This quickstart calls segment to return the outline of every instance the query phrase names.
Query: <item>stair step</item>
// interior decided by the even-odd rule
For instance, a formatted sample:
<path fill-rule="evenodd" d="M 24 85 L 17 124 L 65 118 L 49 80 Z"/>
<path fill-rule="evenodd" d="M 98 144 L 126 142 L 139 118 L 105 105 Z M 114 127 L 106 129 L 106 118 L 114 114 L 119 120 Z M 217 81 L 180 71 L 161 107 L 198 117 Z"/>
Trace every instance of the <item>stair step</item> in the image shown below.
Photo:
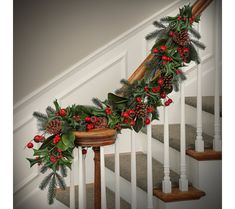
<path fill-rule="evenodd" d="M 136 165 L 137 187 L 141 188 L 142 190 L 147 191 L 147 155 L 141 152 L 137 152 L 136 155 Z M 131 182 L 131 153 L 121 153 L 120 156 L 120 176 L 127 180 L 127 181 Z M 162 187 L 162 182 L 164 175 L 163 168 L 163 164 L 162 164 L 158 161 L 154 159 L 152 159 L 152 163 L 153 183 L 153 187 L 157 189 L 161 189 Z M 107 154 L 109 155 L 105 155 L 105 166 L 112 171 L 115 172 L 115 159 L 114 154 Z M 179 175 L 173 171 L 171 169 L 170 173 L 170 177 L 172 182 L 172 187 L 177 187 L 178 185 Z"/>
<path fill-rule="evenodd" d="M 153 193 L 154 193 L 154 195 L 160 199 L 165 202 L 186 201 L 184 200 L 195 200 L 199 199 L 204 196 L 205 196 L 205 192 L 202 191 L 195 188 L 191 186 L 188 189 L 188 191 L 181 191 L 177 188 L 173 188 L 171 193 L 165 193 L 160 190 L 155 189 Z"/>
<path fill-rule="evenodd" d="M 170 147 L 171 147 L 179 151 L 180 151 L 180 124 L 169 124 L 169 136 L 170 138 L 169 143 Z M 195 148 L 196 132 L 196 128 L 192 127 L 194 126 L 186 125 L 186 148 L 189 149 L 193 149 Z M 153 125 L 152 128 L 152 135 L 154 139 L 158 140 L 163 143 L 164 141 L 164 125 Z M 208 135 L 204 133 L 202 133 L 203 138 L 205 145 L 205 149 L 212 149 L 213 145 L 213 137 Z M 147 132 L 146 128 L 143 128 L 142 131 L 143 132 L 146 134 Z"/>
<path fill-rule="evenodd" d="M 202 110 L 209 113 L 214 114 L 214 96 L 203 96 L 202 99 Z M 197 106 L 197 97 L 185 97 L 185 102 L 186 104 L 196 108 Z M 222 98 L 220 95 L 220 117 L 222 117 Z"/>
<path fill-rule="evenodd" d="M 70 203 L 70 187 L 66 187 L 66 189 L 65 190 L 57 189 L 56 198 L 59 201 L 68 207 L 69 207 Z M 94 201 L 94 184 L 88 184 L 86 185 L 87 197 L 87 209 L 93 209 Z M 106 189 L 107 207 L 107 209 L 111 209 L 115 208 L 115 193 L 109 189 L 107 187 Z M 131 205 L 127 202 L 121 198 L 121 203 L 120 201 L 121 207 L 121 209 L 131 209 Z M 75 208 L 78 209 L 78 186 L 75 186 Z"/>

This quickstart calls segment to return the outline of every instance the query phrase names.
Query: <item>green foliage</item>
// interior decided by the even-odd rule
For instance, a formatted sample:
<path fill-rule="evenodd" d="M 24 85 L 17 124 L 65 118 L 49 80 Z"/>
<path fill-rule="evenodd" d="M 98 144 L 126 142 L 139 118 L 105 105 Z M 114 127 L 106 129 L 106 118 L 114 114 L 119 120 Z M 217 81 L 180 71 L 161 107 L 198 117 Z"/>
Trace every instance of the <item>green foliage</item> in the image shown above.
<path fill-rule="evenodd" d="M 48 121 L 48 116 L 42 113 L 38 112 L 34 112 L 33 115 L 38 121 L 44 121 L 42 122 L 47 121 Z"/>
<path fill-rule="evenodd" d="M 56 194 L 56 178 L 54 173 L 53 173 L 54 175 L 53 175 L 48 188 L 48 193 L 47 198 L 48 196 L 48 202 L 49 204 L 53 204 L 54 203 L 54 199 Z"/>
<path fill-rule="evenodd" d="M 64 180 L 57 172 L 56 174 L 57 182 L 60 188 L 64 190 L 66 189 L 66 185 Z"/>
<path fill-rule="evenodd" d="M 42 190 L 44 190 L 48 185 L 51 179 L 54 174 L 54 172 L 51 172 L 50 174 L 45 177 L 44 178 L 42 182 L 40 183 L 39 188 Z"/>

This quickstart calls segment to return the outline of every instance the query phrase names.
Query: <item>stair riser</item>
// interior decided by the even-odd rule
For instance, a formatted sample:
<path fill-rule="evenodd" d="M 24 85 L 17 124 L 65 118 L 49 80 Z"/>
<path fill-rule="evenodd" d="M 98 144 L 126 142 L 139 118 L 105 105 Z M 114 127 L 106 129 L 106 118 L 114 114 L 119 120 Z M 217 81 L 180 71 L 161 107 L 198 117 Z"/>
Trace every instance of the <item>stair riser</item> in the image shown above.
<path fill-rule="evenodd" d="M 207 134 L 211 136 L 215 135 L 214 134 L 214 115 L 206 112 L 204 111 L 202 111 L 202 131 Z M 196 127 L 197 109 L 191 106 L 187 105 L 185 107 L 185 116 L 186 124 L 188 124 L 194 127 Z M 222 121 L 220 118 L 220 122 Z"/>

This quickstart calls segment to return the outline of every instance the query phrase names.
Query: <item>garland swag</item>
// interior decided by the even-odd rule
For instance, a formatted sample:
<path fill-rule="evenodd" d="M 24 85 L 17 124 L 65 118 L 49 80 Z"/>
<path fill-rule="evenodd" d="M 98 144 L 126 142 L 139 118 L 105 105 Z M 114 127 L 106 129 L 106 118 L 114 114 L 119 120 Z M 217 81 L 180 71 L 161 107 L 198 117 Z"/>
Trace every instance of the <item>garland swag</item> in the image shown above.
<path fill-rule="evenodd" d="M 92 99 L 95 106 L 73 105 L 65 108 L 61 108 L 56 100 L 54 102 L 54 108 L 50 107 L 46 107 L 46 114 L 34 111 L 33 116 L 37 118 L 39 129 L 44 134 L 35 136 L 26 146 L 33 150 L 33 154 L 34 158 L 27 158 L 32 168 L 35 164 L 42 165 L 40 172 L 45 174 L 48 170 L 52 170 L 43 180 L 38 187 L 43 190 L 48 186 L 48 200 L 49 204 L 53 203 L 56 193 L 56 187 L 58 186 L 64 190 L 66 186 L 63 178 L 67 176 L 67 168 L 71 169 L 71 165 L 73 157 L 72 152 L 75 147 L 73 131 L 88 131 L 99 128 L 108 128 L 115 129 L 120 133 L 123 128 L 133 129 L 138 132 L 153 120 L 158 119 L 158 113 L 157 108 L 160 106 L 169 106 L 173 101 L 168 96 L 173 90 L 178 91 L 180 82 L 186 79 L 182 70 L 187 64 L 194 61 L 199 64 L 200 60 L 195 46 L 203 49 L 206 47 L 196 39 L 200 39 L 200 35 L 193 27 L 193 23 L 198 23 L 201 18 L 192 16 L 192 8 L 189 4 L 179 9 L 179 15 L 172 17 L 168 16 L 162 18 L 158 21 L 152 23 L 157 29 L 146 36 L 146 39 L 156 39 L 155 43 L 151 51 L 153 58 L 147 63 L 144 78 L 131 84 L 126 80 L 120 80 L 124 87 L 115 91 L 116 94 L 110 93 L 105 101 L 101 101 L 96 98 Z M 33 149 L 34 145 L 33 142 L 41 145 L 38 149 Z M 86 154 L 88 148 L 83 148 L 83 154 Z"/>

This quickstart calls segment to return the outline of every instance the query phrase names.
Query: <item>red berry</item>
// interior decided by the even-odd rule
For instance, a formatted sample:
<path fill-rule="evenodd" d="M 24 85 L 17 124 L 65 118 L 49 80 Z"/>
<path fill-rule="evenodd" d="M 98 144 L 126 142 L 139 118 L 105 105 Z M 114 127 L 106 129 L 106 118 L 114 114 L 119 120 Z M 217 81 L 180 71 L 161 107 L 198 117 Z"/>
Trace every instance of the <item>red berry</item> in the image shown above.
<path fill-rule="evenodd" d="M 179 69 L 177 69 L 176 72 L 177 75 L 182 74 L 182 71 Z"/>
<path fill-rule="evenodd" d="M 131 120 L 130 123 L 131 126 L 135 126 L 135 121 L 133 120 Z"/>
<path fill-rule="evenodd" d="M 128 118 L 125 118 L 124 121 L 124 123 L 128 124 L 129 122 Z"/>
<path fill-rule="evenodd" d="M 136 101 L 139 103 L 142 102 L 142 98 L 140 97 L 136 97 Z"/>
<path fill-rule="evenodd" d="M 169 106 L 170 103 L 167 101 L 163 104 L 165 104 L 165 106 Z"/>
<path fill-rule="evenodd" d="M 173 37 L 175 35 L 173 31 L 170 31 L 169 34 L 169 36 Z"/>
<path fill-rule="evenodd" d="M 183 51 L 183 53 L 188 53 L 189 52 L 189 48 L 184 48 Z"/>
<path fill-rule="evenodd" d="M 91 118 L 87 116 L 85 119 L 85 122 L 91 122 Z"/>
<path fill-rule="evenodd" d="M 61 139 L 60 135 L 56 135 L 53 140 L 53 143 L 56 144 L 61 140 Z"/>
<path fill-rule="evenodd" d="M 116 126 L 116 129 L 120 130 L 121 129 L 121 125 L 120 124 L 116 124 L 115 128 Z"/>
<path fill-rule="evenodd" d="M 59 112 L 56 112 L 56 116 L 59 116 Z"/>
<path fill-rule="evenodd" d="M 166 98 L 166 93 L 164 92 L 163 91 L 160 95 L 161 98 Z"/>
<path fill-rule="evenodd" d="M 164 84 L 164 80 L 161 78 L 159 78 L 157 82 L 159 85 L 163 85 Z"/>
<path fill-rule="evenodd" d="M 168 57 L 164 55 L 162 56 L 162 60 L 167 61 L 168 61 Z"/>
<path fill-rule="evenodd" d="M 151 120 L 148 118 L 145 119 L 145 123 L 146 125 L 150 124 Z"/>
<path fill-rule="evenodd" d="M 160 92 L 160 86 L 158 86 L 153 88 L 150 90 L 154 93 L 156 93 Z"/>
<path fill-rule="evenodd" d="M 110 107 L 107 107 L 105 110 L 106 114 L 108 115 L 112 114 L 112 111 Z"/>
<path fill-rule="evenodd" d="M 178 16 L 177 20 L 181 20 L 181 16 Z"/>
<path fill-rule="evenodd" d="M 33 143 L 31 142 L 30 141 L 27 145 L 27 149 L 28 148 L 30 149 L 34 147 Z"/>
<path fill-rule="evenodd" d="M 174 101 L 172 99 L 168 99 L 168 102 L 171 103 Z"/>
<path fill-rule="evenodd" d="M 147 93 L 149 89 L 148 86 L 145 86 L 144 88 Z"/>
<path fill-rule="evenodd" d="M 55 163 L 56 162 L 56 158 L 53 156 L 51 156 L 50 159 L 52 163 Z"/>
<path fill-rule="evenodd" d="M 57 155 L 57 159 L 61 159 L 61 158 L 60 154 L 58 157 Z"/>
<path fill-rule="evenodd" d="M 184 17 L 183 19 L 185 22 L 186 18 L 186 17 Z"/>
<path fill-rule="evenodd" d="M 166 51 L 167 50 L 167 46 L 163 45 L 161 47 L 160 45 L 160 49 L 163 51 Z"/>
<path fill-rule="evenodd" d="M 59 114 L 61 117 L 65 117 L 67 114 L 67 113 L 66 109 L 60 109 Z"/>
<path fill-rule="evenodd" d="M 154 109 L 152 106 L 148 106 L 147 108 L 147 112 L 150 113 L 151 113 L 155 110 Z"/>
<path fill-rule="evenodd" d="M 58 148 L 57 151 L 60 153 L 62 153 L 62 150 Z"/>
<path fill-rule="evenodd" d="M 86 128 L 88 129 L 86 130 L 90 130 L 94 128 L 94 125 L 92 124 L 87 124 Z"/>
<path fill-rule="evenodd" d="M 34 141 L 37 143 L 41 142 L 44 137 L 39 135 L 37 135 L 34 137 Z"/>
<path fill-rule="evenodd" d="M 135 111 L 132 109 L 131 108 L 128 112 L 130 116 L 130 114 L 135 114 Z"/>
<path fill-rule="evenodd" d="M 129 112 L 123 112 L 122 115 L 122 117 L 127 118 L 129 117 Z"/>
<path fill-rule="evenodd" d="M 87 154 L 87 150 L 86 149 L 82 149 L 82 154 L 85 155 Z"/>
<path fill-rule="evenodd" d="M 158 49 L 156 48 L 155 48 L 151 51 L 154 53 L 158 53 Z"/>
<path fill-rule="evenodd" d="M 168 57 L 168 61 L 172 61 L 173 59 L 170 57 Z"/>
<path fill-rule="evenodd" d="M 167 64 L 167 61 L 163 61 L 163 65 Z"/>

